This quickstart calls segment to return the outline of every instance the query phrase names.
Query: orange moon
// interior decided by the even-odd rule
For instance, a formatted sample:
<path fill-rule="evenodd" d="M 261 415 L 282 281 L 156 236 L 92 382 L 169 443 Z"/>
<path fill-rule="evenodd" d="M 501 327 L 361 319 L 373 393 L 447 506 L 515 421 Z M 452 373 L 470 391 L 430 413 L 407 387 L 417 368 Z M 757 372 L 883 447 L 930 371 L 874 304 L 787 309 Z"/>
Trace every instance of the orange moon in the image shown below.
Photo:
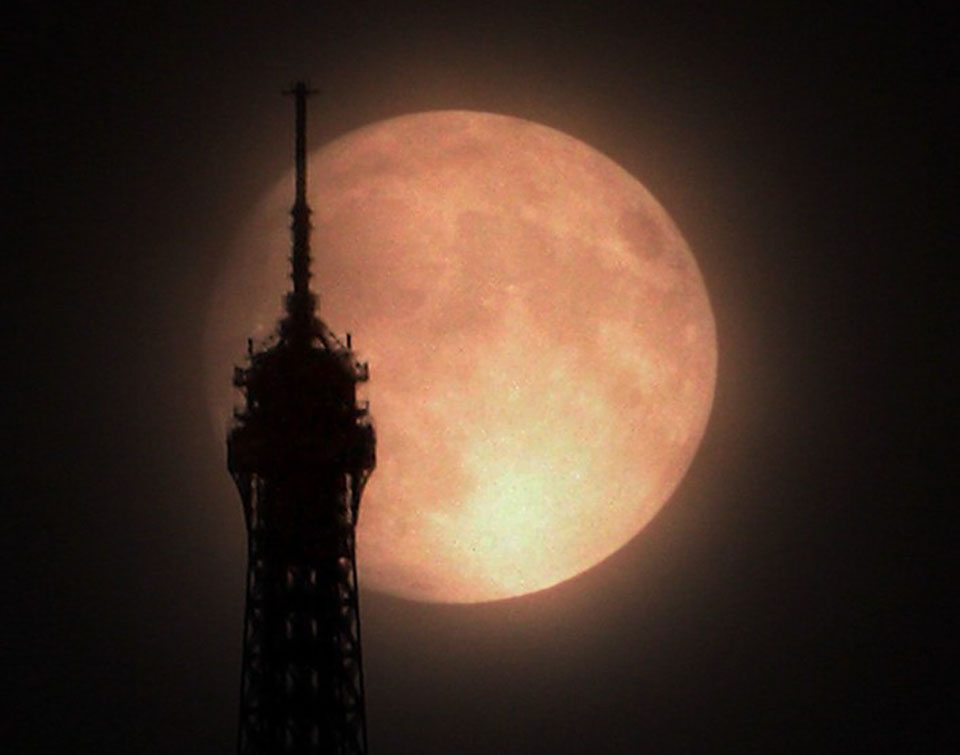
<path fill-rule="evenodd" d="M 502 599 L 548 588 L 590 568 L 632 539 L 663 506 L 684 476 L 704 432 L 713 399 L 717 360 L 714 318 L 696 261 L 670 217 L 643 185 L 608 158 L 579 140 L 534 122 L 481 112 L 439 111 L 401 116 L 356 130 L 312 153 L 309 166 L 314 290 L 319 293 L 320 315 L 337 333 L 351 332 L 359 357 L 370 363 L 371 381 L 365 388 L 378 434 L 378 463 L 362 502 L 358 536 L 361 579 L 365 587 L 420 601 L 467 603 Z M 263 199 L 240 229 L 215 292 L 206 337 L 208 392 L 219 428 L 225 428 L 234 401 L 230 383 L 233 364 L 242 362 L 247 336 L 268 336 L 281 313 L 280 298 L 287 288 L 292 170 Z"/>

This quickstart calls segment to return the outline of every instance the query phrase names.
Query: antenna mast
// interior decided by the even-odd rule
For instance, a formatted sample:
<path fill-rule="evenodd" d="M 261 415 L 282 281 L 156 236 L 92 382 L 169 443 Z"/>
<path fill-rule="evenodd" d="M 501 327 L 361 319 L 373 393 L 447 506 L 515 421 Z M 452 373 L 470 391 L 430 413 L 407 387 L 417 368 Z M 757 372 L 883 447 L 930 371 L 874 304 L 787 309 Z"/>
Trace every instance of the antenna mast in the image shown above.
<path fill-rule="evenodd" d="M 292 252 L 291 258 L 293 291 L 286 296 L 286 307 L 289 323 L 285 333 L 292 341 L 301 344 L 309 342 L 315 330 L 314 317 L 316 306 L 316 297 L 310 290 L 310 235 L 311 227 L 310 220 L 311 210 L 307 200 L 306 99 L 317 91 L 308 88 L 304 82 L 298 82 L 293 88 L 283 93 L 294 97 L 295 109 L 295 201 L 291 210 Z"/>

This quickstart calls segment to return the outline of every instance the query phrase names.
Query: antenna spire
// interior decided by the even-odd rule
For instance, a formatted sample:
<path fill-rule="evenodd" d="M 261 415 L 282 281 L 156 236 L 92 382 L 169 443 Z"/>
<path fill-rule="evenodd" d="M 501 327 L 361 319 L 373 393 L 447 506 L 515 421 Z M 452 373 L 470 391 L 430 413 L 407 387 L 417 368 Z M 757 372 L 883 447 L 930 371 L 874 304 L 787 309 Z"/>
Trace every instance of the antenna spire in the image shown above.
<path fill-rule="evenodd" d="M 291 326 L 291 335 L 295 334 L 309 338 L 316 305 L 316 298 L 310 291 L 310 248 L 309 243 L 311 210 L 307 202 L 306 139 L 306 98 L 317 91 L 308 88 L 305 82 L 300 81 L 283 94 L 293 95 L 295 104 L 295 201 L 291 210 L 292 222 L 291 226 L 293 245 L 291 260 L 293 291 L 286 296 L 286 307 Z"/>

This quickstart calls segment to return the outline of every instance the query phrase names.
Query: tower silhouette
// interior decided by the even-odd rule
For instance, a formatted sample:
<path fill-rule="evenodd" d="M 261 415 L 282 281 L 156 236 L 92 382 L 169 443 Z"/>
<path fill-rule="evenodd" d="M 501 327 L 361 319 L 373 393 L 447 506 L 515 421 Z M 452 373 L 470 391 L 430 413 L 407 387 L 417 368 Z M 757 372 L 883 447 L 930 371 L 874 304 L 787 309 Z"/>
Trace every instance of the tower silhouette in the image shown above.
<path fill-rule="evenodd" d="M 248 536 L 248 557 L 238 751 L 241 755 L 288 753 L 324 755 L 362 755 L 367 752 L 355 541 L 355 531 L 363 487 L 375 465 L 375 439 L 366 404 L 357 402 L 356 384 L 368 380 L 368 367 L 354 357 L 349 334 L 343 344 L 317 316 L 317 299 L 310 290 L 310 210 L 306 197 L 306 100 L 311 91 L 300 81 L 287 93 L 294 96 L 296 119 L 295 159 L 296 171 L 295 201 L 292 210 L 292 291 L 285 296 L 285 313 L 274 336 L 255 350 L 248 340 L 248 363 L 235 369 L 233 382 L 246 396 L 227 437 L 228 467 L 242 498 Z"/>

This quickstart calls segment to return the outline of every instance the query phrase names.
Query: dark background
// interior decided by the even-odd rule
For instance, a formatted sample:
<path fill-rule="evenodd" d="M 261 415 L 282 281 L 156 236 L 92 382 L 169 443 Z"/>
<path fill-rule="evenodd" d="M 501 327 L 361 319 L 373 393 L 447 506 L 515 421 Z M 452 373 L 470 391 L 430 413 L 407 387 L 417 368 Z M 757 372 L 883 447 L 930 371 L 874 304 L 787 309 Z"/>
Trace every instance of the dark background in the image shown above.
<path fill-rule="evenodd" d="M 313 102 L 310 139 L 316 145 L 365 122 L 424 109 L 471 108 L 530 118 L 584 139 L 641 179 L 670 211 L 696 253 L 716 310 L 720 355 L 716 404 L 701 450 L 674 500 L 630 545 L 585 575 L 543 593 L 505 602 L 465 607 L 415 604 L 365 592 L 363 609 L 370 753 L 948 753 L 960 748 L 960 700 L 954 667 L 957 528 L 946 494 L 947 440 L 956 434 L 954 375 L 946 365 L 957 339 L 946 253 L 957 254 L 946 188 L 955 178 L 945 100 L 959 79 L 948 49 L 959 37 L 944 13 L 919 2 L 892 14 L 873 4 L 848 9 L 782 6 L 746 13 L 717 5 L 546 3 L 271 3 L 34 3 L 10 2 L 3 24 L 3 482 L 0 748 L 9 753 L 227 753 L 235 749 L 245 548 L 241 508 L 224 467 L 224 441 L 212 433 L 203 388 L 202 330 L 217 271 L 246 212 L 291 162 L 290 104 L 278 90 L 305 76 L 325 92 Z"/>

